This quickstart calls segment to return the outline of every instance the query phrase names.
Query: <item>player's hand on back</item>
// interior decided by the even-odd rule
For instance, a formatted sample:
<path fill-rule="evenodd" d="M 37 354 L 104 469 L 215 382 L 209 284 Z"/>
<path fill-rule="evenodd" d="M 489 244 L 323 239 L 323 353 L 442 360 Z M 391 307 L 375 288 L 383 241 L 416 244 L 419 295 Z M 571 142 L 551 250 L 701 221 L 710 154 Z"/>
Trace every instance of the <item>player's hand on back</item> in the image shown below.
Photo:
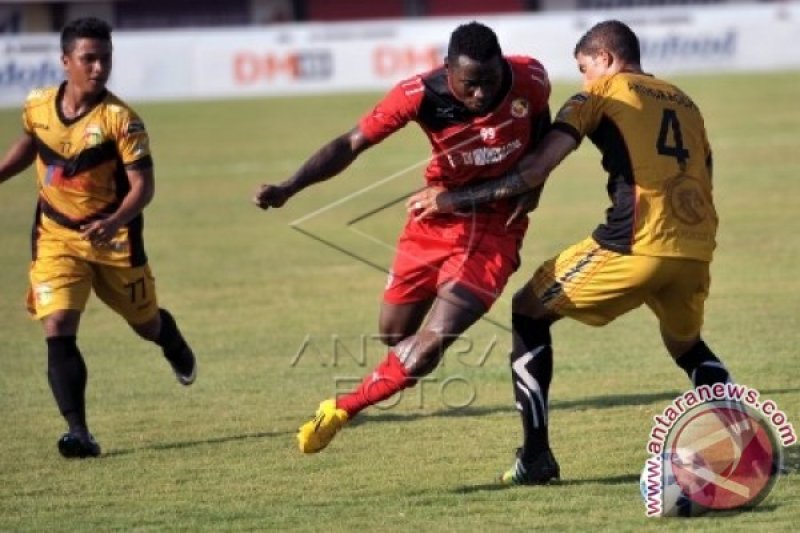
<path fill-rule="evenodd" d="M 262 184 L 259 188 L 253 198 L 253 202 L 262 209 L 277 208 L 282 207 L 291 196 L 291 193 L 282 185 Z"/>

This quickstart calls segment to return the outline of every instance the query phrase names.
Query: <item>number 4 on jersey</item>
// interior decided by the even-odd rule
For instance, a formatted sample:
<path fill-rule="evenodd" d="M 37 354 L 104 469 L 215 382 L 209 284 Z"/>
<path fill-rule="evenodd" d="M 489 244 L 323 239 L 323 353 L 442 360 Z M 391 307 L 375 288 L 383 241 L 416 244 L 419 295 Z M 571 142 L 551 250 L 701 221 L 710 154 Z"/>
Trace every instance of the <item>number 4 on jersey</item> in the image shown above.
<path fill-rule="evenodd" d="M 676 112 L 672 109 L 664 109 L 658 138 L 656 147 L 659 154 L 676 158 L 679 164 L 683 167 L 689 157 L 689 151 L 684 147 L 680 125 Z M 671 136 L 673 144 L 668 144 Z"/>

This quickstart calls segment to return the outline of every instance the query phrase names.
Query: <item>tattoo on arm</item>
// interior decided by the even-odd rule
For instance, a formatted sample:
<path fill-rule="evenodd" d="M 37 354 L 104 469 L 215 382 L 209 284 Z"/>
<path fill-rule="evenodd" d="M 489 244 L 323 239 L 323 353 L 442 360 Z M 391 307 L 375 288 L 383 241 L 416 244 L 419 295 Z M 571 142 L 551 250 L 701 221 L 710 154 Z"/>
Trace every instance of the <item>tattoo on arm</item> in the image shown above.
<path fill-rule="evenodd" d="M 452 205 L 455 210 L 472 207 L 478 204 L 485 203 L 516 196 L 530 191 L 530 187 L 525 181 L 519 172 L 515 169 L 510 172 L 507 176 L 489 181 L 475 186 L 448 192 L 446 193 L 447 203 Z"/>

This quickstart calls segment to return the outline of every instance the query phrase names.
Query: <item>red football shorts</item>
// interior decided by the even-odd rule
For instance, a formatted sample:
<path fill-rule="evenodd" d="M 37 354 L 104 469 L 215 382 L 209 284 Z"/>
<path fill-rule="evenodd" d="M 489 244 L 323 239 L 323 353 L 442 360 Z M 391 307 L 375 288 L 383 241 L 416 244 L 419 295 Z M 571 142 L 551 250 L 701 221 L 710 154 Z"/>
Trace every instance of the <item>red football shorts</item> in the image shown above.
<path fill-rule="evenodd" d="M 528 222 L 526 218 L 506 229 L 505 224 L 508 214 L 481 213 L 473 215 L 442 215 L 420 221 L 409 218 L 399 238 L 395 257 L 384 294 L 384 301 L 393 304 L 412 303 L 436 297 L 438 287 L 452 281 L 458 282 L 472 291 L 485 305 L 487 311 L 500 295 L 510 277 L 520 265 L 519 252 Z"/>

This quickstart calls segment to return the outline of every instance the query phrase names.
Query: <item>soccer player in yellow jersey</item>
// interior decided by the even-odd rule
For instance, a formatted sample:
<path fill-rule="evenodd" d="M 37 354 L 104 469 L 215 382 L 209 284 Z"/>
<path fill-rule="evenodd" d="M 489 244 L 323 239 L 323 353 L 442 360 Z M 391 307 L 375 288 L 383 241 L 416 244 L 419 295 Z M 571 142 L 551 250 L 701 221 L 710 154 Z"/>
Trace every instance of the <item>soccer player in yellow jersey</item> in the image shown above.
<path fill-rule="evenodd" d="M 453 192 L 431 187 L 411 197 L 408 204 L 421 217 L 451 211 L 461 206 L 513 196 L 543 185 L 552 170 L 588 136 L 602 153 L 602 166 L 608 174 L 607 188 L 611 203 L 604 222 L 590 236 L 542 264 L 528 283 L 514 297 L 512 307 L 513 348 L 510 362 L 517 407 L 521 413 L 524 441 L 513 467 L 500 476 L 503 484 L 538 484 L 559 478 L 560 470 L 548 443 L 548 391 L 552 374 L 551 324 L 565 316 L 596 327 L 604 325 L 645 303 L 657 316 L 664 346 L 696 386 L 731 381 L 727 369 L 701 339 L 705 301 L 709 290 L 709 272 L 718 221 L 712 198 L 712 154 L 700 111 L 691 98 L 674 85 L 646 73 L 641 69 L 638 37 L 627 25 L 614 20 L 598 23 L 578 41 L 574 53 L 585 87 L 561 107 L 550 131 L 532 153 L 521 160 L 516 170 L 491 182 Z"/>
<path fill-rule="evenodd" d="M 28 306 L 31 316 L 42 323 L 47 343 L 49 382 L 57 404 L 70 429 L 57 442 L 63 457 L 98 457 L 101 449 L 88 430 L 85 411 L 86 367 L 76 341 L 81 315 L 91 291 L 128 322 L 138 335 L 159 345 L 181 384 L 190 385 L 196 377 L 196 359 L 169 312 L 158 307 L 154 279 L 148 265 L 142 241 L 143 211 L 154 195 L 154 172 L 145 125 L 132 109 L 105 88 L 112 66 L 111 27 L 96 18 L 83 18 L 67 24 L 61 32 L 62 61 L 66 79 L 60 86 L 33 90 L 25 102 L 23 114 L 23 135 L 12 145 L 0 163 L 0 184 L 35 163 L 38 179 L 38 200 L 33 231 Z"/>

